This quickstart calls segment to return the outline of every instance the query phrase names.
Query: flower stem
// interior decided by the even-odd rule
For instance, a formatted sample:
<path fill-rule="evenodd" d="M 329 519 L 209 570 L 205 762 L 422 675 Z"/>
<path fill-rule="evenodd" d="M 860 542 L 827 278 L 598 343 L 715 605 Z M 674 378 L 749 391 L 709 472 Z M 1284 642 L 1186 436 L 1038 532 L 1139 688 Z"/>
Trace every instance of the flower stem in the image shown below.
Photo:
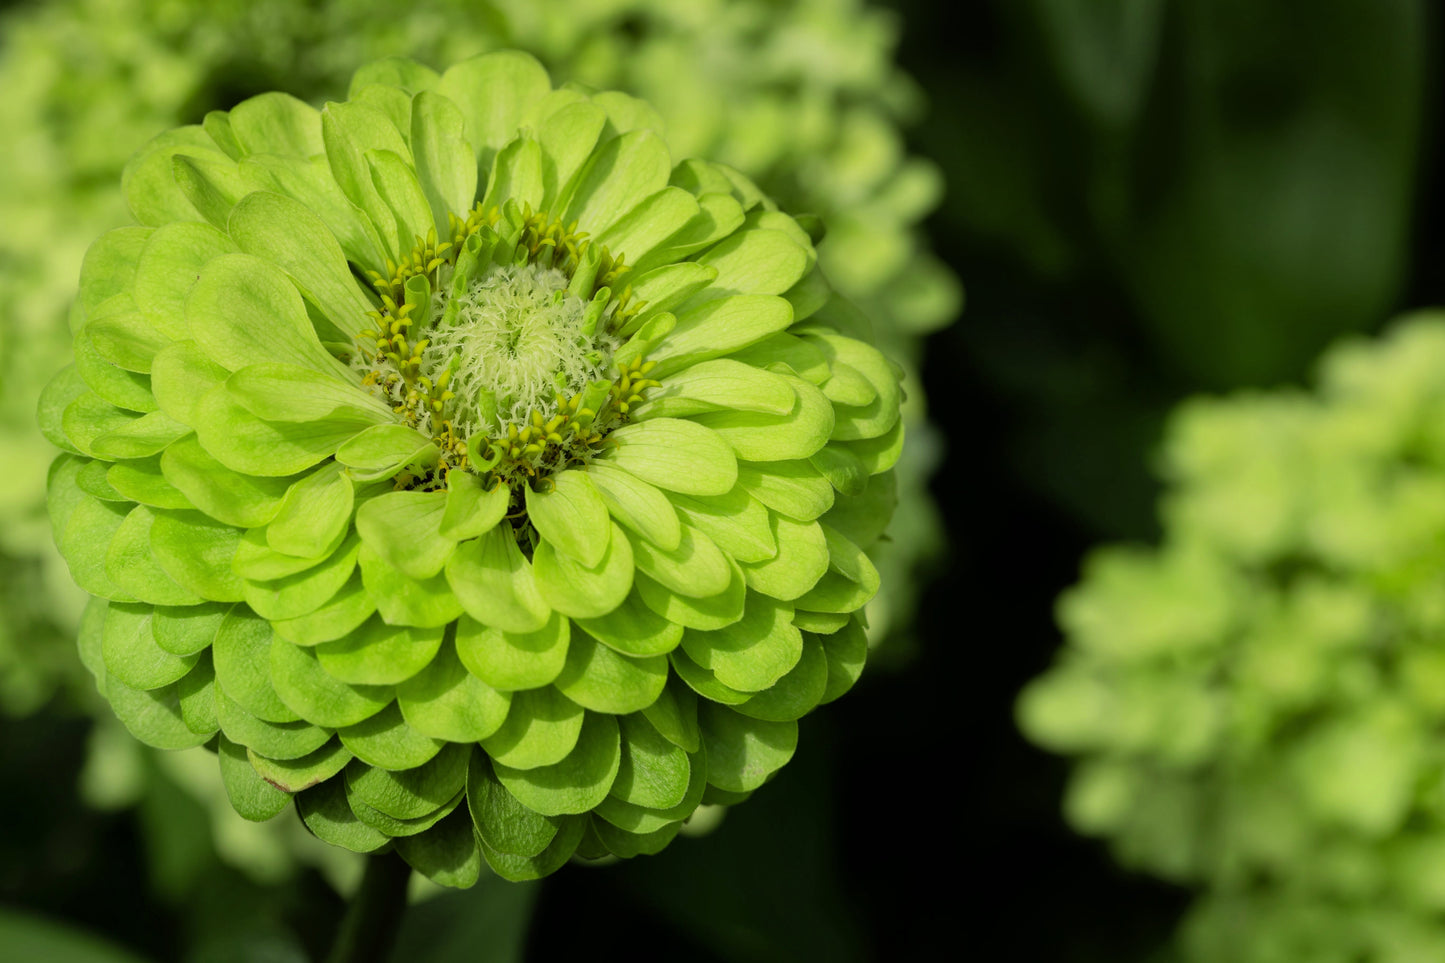
<path fill-rule="evenodd" d="M 406 906 L 408 885 L 411 872 L 410 866 L 394 852 L 368 858 L 360 886 L 340 926 L 327 963 L 383 963 L 389 956 L 397 935 Z"/>

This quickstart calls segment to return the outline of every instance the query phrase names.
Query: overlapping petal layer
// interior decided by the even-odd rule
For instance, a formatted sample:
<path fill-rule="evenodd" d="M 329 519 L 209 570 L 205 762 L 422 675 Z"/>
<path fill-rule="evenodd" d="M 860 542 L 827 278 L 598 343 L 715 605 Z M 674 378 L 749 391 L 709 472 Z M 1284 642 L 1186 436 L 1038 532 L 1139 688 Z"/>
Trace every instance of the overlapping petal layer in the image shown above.
<path fill-rule="evenodd" d="M 66 451 L 50 472 L 51 523 L 76 581 L 90 594 L 81 651 L 112 706 L 137 738 L 161 748 L 213 745 L 234 806 L 248 818 L 268 819 L 294 797 L 303 821 L 321 839 L 364 853 L 391 845 L 433 880 L 467 886 L 485 861 L 512 879 L 548 874 L 575 853 L 631 855 L 659 850 L 699 804 L 739 802 L 791 758 L 800 716 L 849 689 L 867 656 L 860 611 L 880 585 L 867 554 L 893 510 L 892 468 L 902 451 L 899 370 L 866 342 L 868 324 L 828 290 L 808 233 L 730 167 L 672 158 L 647 105 L 624 95 L 557 88 L 531 56 L 505 51 L 462 62 L 440 75 L 406 60 L 381 61 L 357 73 L 348 100 L 318 111 L 284 94 L 265 94 L 156 139 L 127 166 L 123 192 L 139 225 L 107 233 L 87 252 L 75 325 L 75 358 L 41 399 L 42 427 Z"/>

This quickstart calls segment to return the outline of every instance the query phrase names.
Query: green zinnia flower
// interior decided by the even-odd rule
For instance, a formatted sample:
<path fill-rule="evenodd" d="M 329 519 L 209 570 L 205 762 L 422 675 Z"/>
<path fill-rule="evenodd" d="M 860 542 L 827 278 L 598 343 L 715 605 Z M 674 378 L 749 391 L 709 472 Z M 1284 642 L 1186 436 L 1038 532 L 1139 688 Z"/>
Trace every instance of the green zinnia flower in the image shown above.
<path fill-rule="evenodd" d="M 1342 344 L 1323 357 L 1319 389 L 1248 393 L 1187 403 L 1175 416 L 1165 441 L 1164 541 L 1157 548 L 1107 546 L 1086 559 L 1081 582 L 1061 596 L 1057 613 L 1067 641 L 1054 667 L 1023 690 L 1019 722 L 1036 743 L 1079 758 L 1065 798 L 1065 814 L 1079 831 L 1108 839 L 1119 859 L 1131 867 L 1195 887 L 1202 895 L 1182 932 L 1182 958 L 1195 962 L 1317 959 L 1322 940 L 1344 959 L 1435 959 L 1445 950 L 1445 890 L 1438 874 L 1445 848 L 1440 720 L 1445 717 L 1445 611 L 1440 602 L 1445 563 L 1445 321 L 1438 313 L 1413 317 L 1385 339 Z"/>
<path fill-rule="evenodd" d="M 162 748 L 214 745 L 233 806 L 253 820 L 275 816 L 294 796 L 303 821 L 321 839 L 364 853 L 393 845 L 416 868 L 443 884 L 470 885 L 483 858 L 509 879 L 546 875 L 572 856 L 656 852 L 701 803 L 740 802 L 792 756 L 799 716 L 850 688 L 867 653 L 860 610 L 879 586 L 865 551 L 886 525 L 903 434 L 897 369 L 863 341 L 868 324 L 828 290 L 807 231 L 732 169 L 695 159 L 674 163 L 648 105 L 622 93 L 556 89 L 532 57 L 506 51 L 462 62 L 441 76 L 408 60 L 380 61 L 355 75 L 349 100 L 318 111 L 284 94 L 265 94 L 156 139 L 127 166 L 123 190 L 139 225 L 106 233 L 87 253 L 73 322 L 75 359 L 41 398 L 42 428 L 66 453 L 51 468 L 50 506 L 56 537 L 77 582 L 93 595 L 81 631 L 82 655 L 119 717 L 140 740 Z"/>

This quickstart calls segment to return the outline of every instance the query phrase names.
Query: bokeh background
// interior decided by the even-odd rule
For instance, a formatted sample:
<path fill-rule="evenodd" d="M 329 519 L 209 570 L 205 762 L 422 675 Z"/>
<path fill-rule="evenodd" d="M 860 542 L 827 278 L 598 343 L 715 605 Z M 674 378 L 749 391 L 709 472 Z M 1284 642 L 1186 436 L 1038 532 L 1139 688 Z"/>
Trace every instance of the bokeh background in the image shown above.
<path fill-rule="evenodd" d="M 48 449 L 28 424 L 39 387 L 65 350 L 64 317 L 85 244 L 126 217 L 117 186 L 124 159 L 151 135 L 269 88 L 339 99 L 356 64 L 394 53 L 438 64 L 501 45 L 530 49 L 560 78 L 624 88 L 657 101 L 679 147 L 737 164 L 793 209 L 825 216 L 824 269 L 873 316 L 881 341 L 910 368 L 910 451 L 899 481 L 900 511 L 880 564 L 890 591 L 873 606 L 873 665 L 853 694 L 803 722 L 800 753 L 773 783 L 716 825 L 654 857 L 608 866 L 574 866 L 537 885 L 485 880 L 469 893 L 417 893 L 397 960 L 552 960 L 587 954 L 638 960 L 855 961 L 1000 954 L 1021 961 L 1421 961 L 1439 959 L 1445 916 L 1445 671 L 1433 647 L 1445 652 L 1445 447 L 1428 436 L 1445 411 L 1445 337 L 1430 319 L 1381 339 L 1402 312 L 1445 304 L 1445 231 L 1439 151 L 1441 14 L 1428 0 L 702 0 L 244 2 L 184 0 L 13 0 L 0 6 L 0 755 L 0 959 L 302 962 L 323 956 L 358 867 L 306 837 L 290 813 L 257 828 L 230 813 L 206 759 L 142 753 L 100 708 L 69 641 L 76 601 L 52 553 L 41 498 Z M 1214 860 L 1249 833 L 1296 843 Z M 1319 478 L 1364 478 L 1332 501 Z M 1355 540 L 1318 534 L 1343 517 Z"/>

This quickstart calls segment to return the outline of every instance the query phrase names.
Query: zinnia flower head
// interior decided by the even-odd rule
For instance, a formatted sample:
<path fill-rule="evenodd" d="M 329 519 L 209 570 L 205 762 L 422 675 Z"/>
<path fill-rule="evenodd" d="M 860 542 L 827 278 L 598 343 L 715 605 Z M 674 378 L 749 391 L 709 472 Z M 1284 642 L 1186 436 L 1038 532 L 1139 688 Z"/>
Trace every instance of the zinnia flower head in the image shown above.
<path fill-rule="evenodd" d="M 860 610 L 879 586 L 867 554 L 893 508 L 891 468 L 903 448 L 898 370 L 865 341 L 867 327 L 818 274 L 810 232 L 729 167 L 670 156 L 654 111 L 629 95 L 556 88 L 531 56 L 504 51 L 465 61 L 440 75 L 407 60 L 381 61 L 357 72 L 348 101 L 316 110 L 284 94 L 265 94 L 157 138 L 126 167 L 123 192 L 139 224 L 105 234 L 87 253 L 73 323 L 75 360 L 44 393 L 40 420 L 64 454 L 51 469 L 50 504 L 56 538 L 77 582 L 93 596 L 81 632 L 82 655 L 118 716 L 141 741 L 162 748 L 214 746 L 233 806 L 250 819 L 269 819 L 293 799 L 316 836 L 360 853 L 394 846 L 414 867 L 444 884 L 470 885 L 483 859 L 509 879 L 546 875 L 572 856 L 656 852 L 701 803 L 737 803 L 791 758 L 800 716 L 852 686 L 867 652 Z"/>

